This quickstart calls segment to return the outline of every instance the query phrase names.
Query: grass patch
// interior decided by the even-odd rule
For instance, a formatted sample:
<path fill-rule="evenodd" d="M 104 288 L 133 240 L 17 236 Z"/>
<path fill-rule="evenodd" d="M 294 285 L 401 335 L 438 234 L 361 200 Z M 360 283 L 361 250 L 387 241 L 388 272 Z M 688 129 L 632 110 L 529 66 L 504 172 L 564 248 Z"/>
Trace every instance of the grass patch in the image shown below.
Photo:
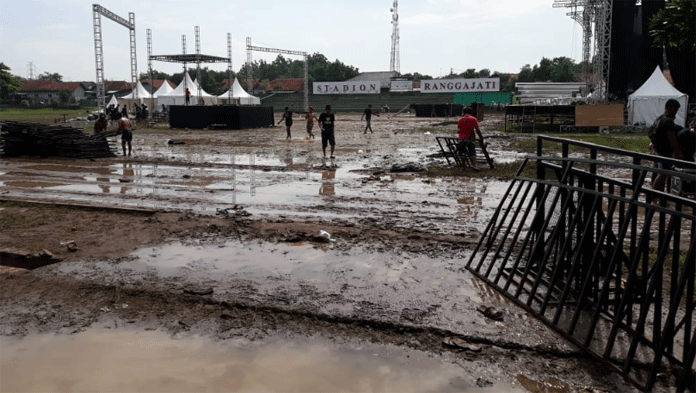
<path fill-rule="evenodd" d="M 649 142 L 646 136 L 642 135 L 606 135 L 568 134 L 559 134 L 554 136 L 586 142 L 608 147 L 616 148 L 636 152 L 647 153 L 647 147 Z M 537 142 L 536 138 L 532 139 L 520 139 L 512 142 L 512 147 L 519 151 L 532 154 L 536 154 Z M 545 141 L 543 145 L 544 152 L 555 153 L 561 153 L 561 143 Z M 588 152 L 586 148 L 570 145 L 569 152 Z"/>
<path fill-rule="evenodd" d="M 43 123 L 54 123 L 56 119 L 63 119 L 63 114 L 65 114 L 65 118 L 68 119 L 78 117 L 83 117 L 97 109 L 96 108 L 84 109 L 55 109 L 51 108 L 33 109 L 10 108 L 0 111 L 0 121 L 27 121 Z"/>

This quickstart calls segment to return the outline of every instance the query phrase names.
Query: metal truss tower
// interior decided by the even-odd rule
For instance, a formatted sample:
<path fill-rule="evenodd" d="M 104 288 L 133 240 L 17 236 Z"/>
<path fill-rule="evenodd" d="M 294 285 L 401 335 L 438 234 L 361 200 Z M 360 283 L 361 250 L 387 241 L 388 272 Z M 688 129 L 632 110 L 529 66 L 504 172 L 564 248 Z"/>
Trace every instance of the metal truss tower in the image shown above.
<path fill-rule="evenodd" d="M 608 90 L 610 74 L 611 37 L 612 23 L 612 11 L 613 5 L 612 0 L 596 0 L 595 35 L 595 51 L 593 64 L 595 79 L 595 86 L 593 98 L 596 103 L 606 103 L 608 100 Z"/>
<path fill-rule="evenodd" d="M 399 42 L 399 33 L 398 10 L 398 1 L 394 0 L 393 5 L 390 11 L 392 12 L 392 20 L 393 30 L 391 38 L 391 50 L 390 67 L 390 71 L 393 72 L 400 73 L 400 65 Z"/>
<path fill-rule="evenodd" d="M 97 4 L 93 4 L 93 18 L 94 32 L 95 54 L 97 94 L 97 105 L 100 112 L 104 112 L 106 104 L 104 80 L 104 69 L 103 48 L 101 18 L 102 15 L 123 26 L 129 29 L 130 33 L 131 78 L 132 81 L 134 98 L 137 98 L 137 89 L 135 89 L 137 82 L 137 67 L 136 50 L 135 27 L 135 18 L 134 13 L 129 13 L 129 19 L 127 20 L 117 15 L 103 7 Z"/>
<path fill-rule="evenodd" d="M 600 103 L 607 101 L 608 90 L 611 42 L 612 0 L 554 0 L 553 8 L 561 7 L 572 8 L 568 15 L 582 26 L 583 32 L 583 76 L 587 84 L 589 74 L 588 65 L 592 60 L 595 89 L 593 95 L 593 101 Z M 590 58 L 591 46 L 594 28 L 594 56 Z"/>
<path fill-rule="evenodd" d="M 152 33 L 151 29 L 147 29 L 147 42 L 148 64 L 148 70 L 149 82 L 151 90 L 151 95 L 154 95 L 155 91 L 156 91 L 154 87 L 153 80 L 152 54 Z M 150 105 L 151 108 L 147 111 L 148 113 L 148 117 L 151 118 L 154 110 L 154 100 L 151 98 Z"/>
<path fill-rule="evenodd" d="M 35 78 L 36 68 L 33 61 L 29 61 L 27 65 L 27 75 L 29 80 L 33 80 Z"/>
<path fill-rule="evenodd" d="M 232 92 L 233 83 L 232 76 L 233 71 L 232 58 L 232 44 L 231 33 L 227 33 L 227 49 L 229 61 L 228 64 L 228 69 L 229 91 L 228 89 L 229 97 L 229 102 L 231 105 L 233 97 Z"/>
<path fill-rule="evenodd" d="M 199 26 L 194 26 L 195 38 L 196 53 L 197 71 L 196 76 L 198 104 L 203 103 L 201 81 L 200 58 L 201 53 L 200 40 L 200 30 Z"/>
<path fill-rule="evenodd" d="M 250 93 L 253 87 L 252 70 L 252 51 L 257 51 L 275 53 L 293 55 L 303 56 L 304 62 L 304 79 L 303 83 L 304 95 L 304 110 L 309 111 L 308 77 L 308 54 L 305 52 L 271 48 L 253 46 L 250 36 L 246 40 L 247 46 L 247 86 Z"/>

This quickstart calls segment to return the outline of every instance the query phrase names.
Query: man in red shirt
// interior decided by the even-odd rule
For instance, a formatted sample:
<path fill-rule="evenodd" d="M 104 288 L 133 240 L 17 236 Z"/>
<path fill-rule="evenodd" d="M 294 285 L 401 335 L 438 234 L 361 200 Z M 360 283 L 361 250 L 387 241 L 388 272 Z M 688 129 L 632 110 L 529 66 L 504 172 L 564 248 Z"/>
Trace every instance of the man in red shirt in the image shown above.
<path fill-rule="evenodd" d="M 460 118 L 458 123 L 459 137 L 459 142 L 457 146 L 460 155 L 469 157 L 473 169 L 478 170 L 476 163 L 475 138 L 475 130 L 483 144 L 484 139 L 480 130 L 478 120 L 472 116 L 473 110 L 467 106 L 463 110 L 464 115 Z"/>

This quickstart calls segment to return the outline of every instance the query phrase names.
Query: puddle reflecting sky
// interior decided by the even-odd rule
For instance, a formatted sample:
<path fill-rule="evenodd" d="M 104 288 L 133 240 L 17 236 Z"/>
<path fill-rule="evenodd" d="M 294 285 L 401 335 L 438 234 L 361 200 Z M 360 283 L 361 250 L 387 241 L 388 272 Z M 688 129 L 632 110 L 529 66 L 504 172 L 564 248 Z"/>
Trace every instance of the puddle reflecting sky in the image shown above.
<path fill-rule="evenodd" d="M 126 329 L 91 328 L 84 332 L 72 335 L 31 335 L 21 339 L 0 336 L 1 353 L 0 392 L 35 392 L 40 391 L 63 392 L 83 391 L 154 392 L 439 392 L 523 392 L 510 386 L 475 387 L 476 376 L 467 375 L 464 369 L 450 362 L 423 352 L 392 346 L 356 343 L 339 345 L 320 337 L 303 338 L 297 341 L 277 337 L 253 341 L 238 339 L 215 341 L 207 337 L 193 336 L 174 339 L 164 332 Z"/>

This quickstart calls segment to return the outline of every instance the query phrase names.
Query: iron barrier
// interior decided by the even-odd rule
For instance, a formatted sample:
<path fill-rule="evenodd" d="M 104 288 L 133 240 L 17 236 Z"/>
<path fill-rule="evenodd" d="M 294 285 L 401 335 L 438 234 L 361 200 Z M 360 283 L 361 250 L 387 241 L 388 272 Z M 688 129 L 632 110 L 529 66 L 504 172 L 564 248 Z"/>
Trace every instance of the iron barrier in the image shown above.
<path fill-rule="evenodd" d="M 642 390 L 651 390 L 658 378 L 672 378 L 679 391 L 694 389 L 694 355 L 696 351 L 696 323 L 694 319 L 696 235 L 695 199 L 684 192 L 683 186 L 678 193 L 653 190 L 648 183 L 648 175 L 665 174 L 685 185 L 696 183 L 696 164 L 561 138 L 540 136 L 537 140 L 537 155 L 526 158 L 499 205 L 466 266 L 468 270 L 585 351 L 617 371 Z M 536 164 L 536 178 L 522 176 Z M 547 150 L 551 145 L 560 146 L 560 152 Z"/>

